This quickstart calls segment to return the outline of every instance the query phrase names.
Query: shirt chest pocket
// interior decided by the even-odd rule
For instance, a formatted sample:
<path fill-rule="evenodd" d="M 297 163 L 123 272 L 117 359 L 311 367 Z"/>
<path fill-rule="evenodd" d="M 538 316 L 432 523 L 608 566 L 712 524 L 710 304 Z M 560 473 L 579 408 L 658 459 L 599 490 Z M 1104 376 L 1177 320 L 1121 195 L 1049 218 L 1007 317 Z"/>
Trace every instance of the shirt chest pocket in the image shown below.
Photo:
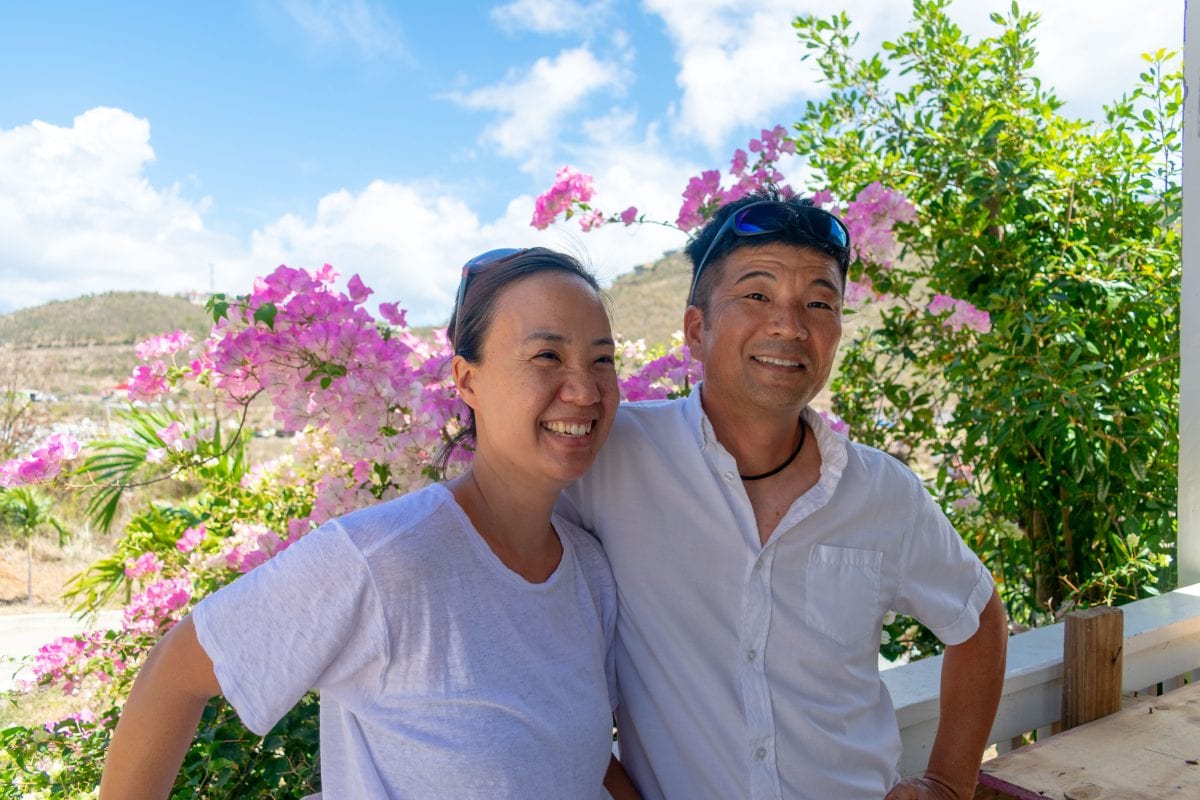
<path fill-rule="evenodd" d="M 873 550 L 817 545 L 814 550 L 807 569 L 806 618 L 809 625 L 841 644 L 850 644 L 870 635 L 879 636 L 880 614 L 878 608 L 883 552 Z"/>

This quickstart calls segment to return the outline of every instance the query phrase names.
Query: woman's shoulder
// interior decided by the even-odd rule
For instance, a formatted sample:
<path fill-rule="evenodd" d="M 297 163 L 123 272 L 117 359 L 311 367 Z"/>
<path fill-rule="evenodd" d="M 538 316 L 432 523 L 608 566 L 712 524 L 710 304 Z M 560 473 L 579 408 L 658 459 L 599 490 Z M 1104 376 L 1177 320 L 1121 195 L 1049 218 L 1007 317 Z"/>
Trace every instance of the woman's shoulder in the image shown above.
<path fill-rule="evenodd" d="M 456 523 L 457 517 L 452 495 L 442 484 L 432 484 L 396 498 L 356 510 L 330 521 L 338 528 L 364 553 L 384 545 L 417 539 Z"/>
<path fill-rule="evenodd" d="M 562 538 L 566 539 L 588 577 L 597 576 L 604 580 L 612 581 L 611 571 L 607 557 L 600 542 L 591 534 L 559 514 L 555 513 L 552 519 L 555 528 Z"/>

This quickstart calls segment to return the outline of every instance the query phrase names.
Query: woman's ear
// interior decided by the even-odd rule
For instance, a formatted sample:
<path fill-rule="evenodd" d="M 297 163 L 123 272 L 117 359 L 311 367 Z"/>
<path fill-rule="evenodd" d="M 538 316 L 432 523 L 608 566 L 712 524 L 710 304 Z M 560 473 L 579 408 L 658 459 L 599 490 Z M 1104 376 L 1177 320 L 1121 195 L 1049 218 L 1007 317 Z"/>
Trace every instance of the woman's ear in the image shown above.
<path fill-rule="evenodd" d="M 474 393 L 474 386 L 475 366 L 460 355 L 454 355 L 451 364 L 452 373 L 459 395 L 467 405 L 473 409 L 475 408 Z"/>

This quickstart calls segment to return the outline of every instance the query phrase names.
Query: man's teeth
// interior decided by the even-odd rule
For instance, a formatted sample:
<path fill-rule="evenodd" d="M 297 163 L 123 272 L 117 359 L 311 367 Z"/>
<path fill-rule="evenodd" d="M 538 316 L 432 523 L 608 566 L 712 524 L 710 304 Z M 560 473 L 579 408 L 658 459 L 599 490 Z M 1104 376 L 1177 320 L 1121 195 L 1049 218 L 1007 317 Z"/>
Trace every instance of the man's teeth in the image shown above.
<path fill-rule="evenodd" d="M 800 361 L 794 361 L 765 356 L 753 356 L 754 359 L 762 363 L 790 367 L 800 367 Z"/>
<path fill-rule="evenodd" d="M 563 422 L 544 422 L 543 427 L 553 432 L 573 436 L 583 436 L 589 434 L 592 427 L 592 423 L 580 424 L 574 424 Z"/>

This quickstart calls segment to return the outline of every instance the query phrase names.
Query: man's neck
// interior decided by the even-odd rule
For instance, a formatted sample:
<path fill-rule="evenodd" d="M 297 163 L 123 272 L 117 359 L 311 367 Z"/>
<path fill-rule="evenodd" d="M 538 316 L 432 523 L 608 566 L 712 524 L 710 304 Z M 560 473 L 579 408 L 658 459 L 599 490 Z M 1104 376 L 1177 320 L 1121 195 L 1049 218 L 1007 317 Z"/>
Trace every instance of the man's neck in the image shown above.
<path fill-rule="evenodd" d="M 771 470 L 783 462 L 793 450 L 799 433 L 799 418 L 803 406 L 766 410 L 721 403 L 716 392 L 704 392 L 705 386 L 701 384 L 701 404 L 719 442 L 735 458 L 740 473 L 744 475 L 757 474 Z"/>

